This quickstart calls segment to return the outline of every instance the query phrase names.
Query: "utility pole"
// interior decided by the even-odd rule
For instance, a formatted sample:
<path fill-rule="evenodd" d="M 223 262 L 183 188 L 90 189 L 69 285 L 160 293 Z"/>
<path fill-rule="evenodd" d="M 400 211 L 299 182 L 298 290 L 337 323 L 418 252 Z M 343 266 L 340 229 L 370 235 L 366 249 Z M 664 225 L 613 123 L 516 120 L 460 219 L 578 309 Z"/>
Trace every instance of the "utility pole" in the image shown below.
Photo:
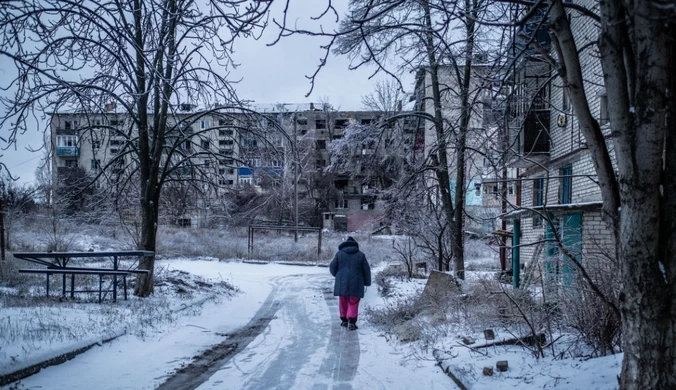
<path fill-rule="evenodd" d="M 293 147 L 294 169 L 294 222 L 295 226 L 294 235 L 294 241 L 297 242 L 298 240 L 298 167 L 299 161 L 297 135 L 297 114 L 298 113 L 294 112 L 293 119 L 293 139 L 294 143 Z"/>

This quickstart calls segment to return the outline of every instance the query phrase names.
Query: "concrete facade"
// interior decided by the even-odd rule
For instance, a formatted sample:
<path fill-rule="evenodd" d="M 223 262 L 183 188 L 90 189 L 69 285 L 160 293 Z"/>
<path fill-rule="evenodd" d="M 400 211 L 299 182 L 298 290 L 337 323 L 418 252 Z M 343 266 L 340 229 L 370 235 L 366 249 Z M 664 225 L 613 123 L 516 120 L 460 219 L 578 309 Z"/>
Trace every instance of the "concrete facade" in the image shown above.
<path fill-rule="evenodd" d="M 344 137 L 345 129 L 351 125 L 365 125 L 377 123 L 384 113 L 369 111 L 337 111 L 326 104 L 296 104 L 261 105 L 251 107 L 258 115 L 236 110 L 201 110 L 191 106 L 177 108 L 169 120 L 172 130 L 167 137 L 167 150 L 174 149 L 191 160 L 206 177 L 200 178 L 213 184 L 218 188 L 218 197 L 245 187 L 250 187 L 260 193 L 282 186 L 284 179 L 293 181 L 295 156 L 292 151 L 297 148 L 299 157 L 298 174 L 300 196 L 315 198 L 329 195 L 332 199 L 324 199 L 326 206 L 317 220 L 324 221 L 324 228 L 333 229 L 332 216 L 343 215 L 349 220 L 344 228 L 352 230 L 371 229 L 379 225 L 383 214 L 383 205 L 378 199 L 378 182 L 361 182 L 359 178 L 337 175 L 330 189 L 308 191 L 310 182 L 316 181 L 330 162 L 330 144 Z M 51 114 L 53 183 L 63 183 L 67 175 L 80 167 L 90 180 L 97 177 L 96 187 L 114 184 L 116 175 L 123 176 L 136 166 L 135 157 L 130 151 L 137 144 L 135 138 L 138 133 L 128 117 L 113 105 L 108 105 L 104 111 L 95 113 L 61 112 Z M 203 200 L 191 199 L 192 205 L 179 219 L 181 225 L 199 226 L 209 217 L 208 205 Z M 384 152 L 384 146 L 355 145 L 355 153 L 359 155 Z M 414 131 L 408 131 L 401 137 L 408 140 L 407 147 L 412 151 Z"/>

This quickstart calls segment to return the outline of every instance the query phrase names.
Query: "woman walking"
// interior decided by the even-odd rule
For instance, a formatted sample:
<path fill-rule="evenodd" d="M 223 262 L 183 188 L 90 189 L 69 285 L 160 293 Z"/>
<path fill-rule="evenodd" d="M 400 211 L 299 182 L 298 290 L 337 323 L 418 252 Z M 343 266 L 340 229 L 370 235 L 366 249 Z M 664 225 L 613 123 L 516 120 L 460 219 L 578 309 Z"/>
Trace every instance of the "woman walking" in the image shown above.
<path fill-rule="evenodd" d="M 329 266 L 331 274 L 335 277 L 334 292 L 334 296 L 339 296 L 339 313 L 341 321 L 341 326 L 346 327 L 350 330 L 357 330 L 357 324 L 358 310 L 360 299 L 364 297 L 365 286 L 371 286 L 371 274 L 370 267 L 364 254 L 359 249 L 358 243 L 352 237 L 348 237 L 345 241 L 340 244 L 337 252 Z"/>

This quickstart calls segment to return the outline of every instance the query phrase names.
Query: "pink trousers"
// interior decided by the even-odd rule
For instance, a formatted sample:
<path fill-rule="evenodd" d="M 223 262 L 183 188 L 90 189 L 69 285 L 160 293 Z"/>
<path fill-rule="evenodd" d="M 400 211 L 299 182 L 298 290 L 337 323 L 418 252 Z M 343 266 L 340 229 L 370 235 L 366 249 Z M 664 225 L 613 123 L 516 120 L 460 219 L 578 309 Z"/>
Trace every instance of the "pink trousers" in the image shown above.
<path fill-rule="evenodd" d="M 359 297 L 347 296 L 339 296 L 339 307 L 340 317 L 353 318 L 358 318 L 358 310 L 360 299 Z"/>

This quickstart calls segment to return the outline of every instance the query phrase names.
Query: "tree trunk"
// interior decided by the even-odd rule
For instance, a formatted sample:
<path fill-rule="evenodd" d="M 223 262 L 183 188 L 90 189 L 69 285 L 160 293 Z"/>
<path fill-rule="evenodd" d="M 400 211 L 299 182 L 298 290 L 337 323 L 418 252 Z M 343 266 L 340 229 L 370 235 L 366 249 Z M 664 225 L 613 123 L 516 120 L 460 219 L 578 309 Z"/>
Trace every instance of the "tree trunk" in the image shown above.
<path fill-rule="evenodd" d="M 465 11 L 468 16 L 465 20 L 466 28 L 465 62 L 462 80 L 458 80 L 461 88 L 461 114 L 458 138 L 456 148 L 456 174 L 454 227 L 453 231 L 454 237 L 452 244 L 453 248 L 454 270 L 456 277 L 464 280 L 464 210 L 466 189 L 465 185 L 466 167 L 466 143 L 471 114 L 472 103 L 469 94 L 472 76 L 472 64 L 474 49 L 475 22 L 477 18 L 477 5 L 476 0 L 465 0 Z"/>
<path fill-rule="evenodd" d="M 447 139 L 444 127 L 441 106 L 441 96 L 438 73 L 439 65 L 437 61 L 433 39 L 431 15 L 428 2 L 423 2 L 423 6 L 425 15 L 425 24 L 429 31 L 426 35 L 425 46 L 429 64 L 429 70 L 431 82 L 433 107 L 434 109 L 434 127 L 436 132 L 438 156 L 436 167 L 436 173 L 442 205 L 449 224 L 451 237 L 454 237 L 454 209 L 450 192 L 450 181 L 448 165 L 448 150 Z"/>
<path fill-rule="evenodd" d="M 156 246 L 156 239 L 157 229 L 156 225 L 158 206 L 154 199 L 148 199 L 144 196 L 141 205 L 142 210 L 141 241 L 140 243 L 141 249 L 155 252 Z M 142 274 L 137 275 L 134 295 L 141 297 L 146 297 L 152 294 L 154 290 L 153 277 L 154 279 L 154 267 L 155 255 L 151 256 L 146 256 L 141 259 L 139 266 L 140 269 L 143 269 L 151 271 L 146 275 Z"/>
<path fill-rule="evenodd" d="M 634 9 L 624 10 L 624 3 L 609 1 L 602 9 L 605 19 L 601 44 L 602 54 L 609 53 L 602 62 L 608 92 L 611 122 L 617 135 L 614 139 L 618 165 L 621 203 L 620 222 L 620 261 L 624 286 L 620 298 L 623 321 L 623 342 L 624 356 L 620 383 L 623 389 L 676 389 L 676 235 L 675 222 L 676 202 L 674 197 L 676 169 L 672 114 L 676 113 L 674 97 L 676 82 L 674 51 L 676 30 L 674 20 L 664 20 L 665 10 L 651 7 L 651 3 L 632 2 Z M 631 26 L 626 26 L 627 14 L 631 15 Z M 618 77 L 628 77 L 629 82 L 623 82 Z"/>
<path fill-rule="evenodd" d="M 676 384 L 676 221 L 674 216 L 676 208 L 676 148 L 671 117 L 676 113 L 674 94 L 676 87 L 675 28 L 673 11 L 652 6 L 658 3 L 642 2 L 627 3 L 617 0 L 600 1 L 601 29 L 599 44 L 617 167 L 617 178 L 610 162 L 610 155 L 597 122 L 591 116 L 588 103 L 584 94 L 579 57 L 561 1 L 556 1 L 552 8 L 552 27 L 559 49 L 559 57 L 564 65 L 561 72 L 570 87 L 573 105 L 594 162 L 604 203 L 604 213 L 615 235 L 623 284 L 620 296 L 624 356 L 620 383 L 621 389 L 675 389 Z"/>

